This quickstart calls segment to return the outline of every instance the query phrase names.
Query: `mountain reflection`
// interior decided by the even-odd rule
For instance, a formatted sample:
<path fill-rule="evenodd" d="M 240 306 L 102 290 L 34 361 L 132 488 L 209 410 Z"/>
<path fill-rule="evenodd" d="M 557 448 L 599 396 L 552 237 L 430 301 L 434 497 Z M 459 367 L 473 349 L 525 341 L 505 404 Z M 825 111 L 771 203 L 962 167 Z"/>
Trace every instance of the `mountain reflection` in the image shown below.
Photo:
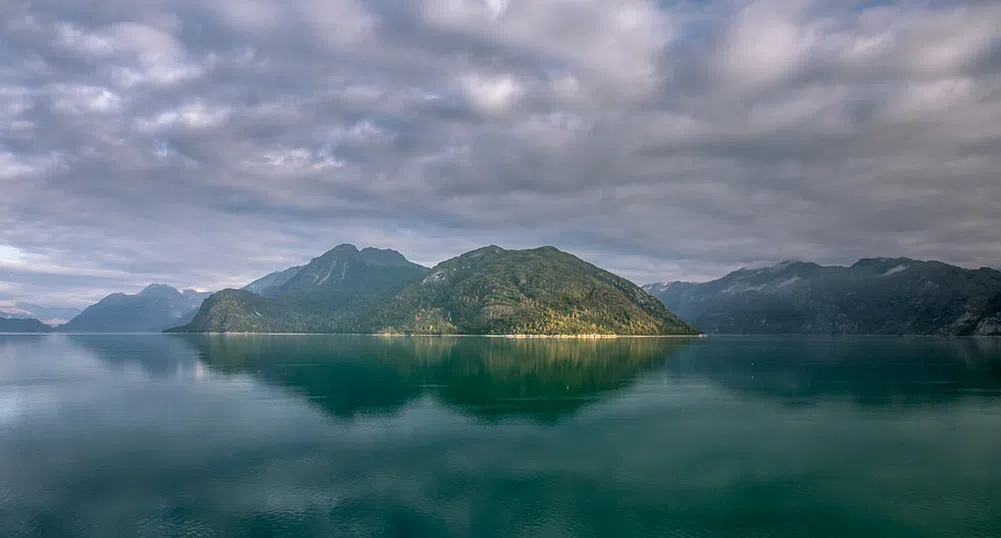
<path fill-rule="evenodd" d="M 582 340 L 443 337 L 294 336 L 272 335 L 77 335 L 51 336 L 66 339 L 113 368 L 136 367 L 154 379 L 196 374 L 203 367 L 225 374 L 249 374 L 268 383 L 291 389 L 316 403 L 333 416 L 348 420 L 360 415 L 395 415 L 410 401 L 429 396 L 459 412 L 487 422 L 517 416 L 543 422 L 554 422 L 631 384 L 640 375 L 656 368 L 678 383 L 709 383 L 744 396 L 779 400 L 785 405 L 813 405 L 825 399 L 844 398 L 864 406 L 916 405 L 1001 396 L 1001 339 L 975 338 L 763 336 L 696 339 L 634 339 Z M 21 338 L 13 343 L 40 345 L 46 340 Z"/>
<path fill-rule="evenodd" d="M 776 398 L 789 405 L 813 405 L 822 399 L 844 397 L 865 406 L 914 405 L 949 402 L 972 397 L 995 398 L 1001 394 L 1001 339 L 975 338 L 871 337 L 715 337 L 695 344 L 665 363 L 665 372 L 677 380 L 706 380 L 732 391 L 757 398 Z"/>
<path fill-rule="evenodd" d="M 53 338 L 64 338 L 73 344 L 88 351 L 111 368 L 119 369 L 130 366 L 137 367 L 152 379 L 161 379 L 175 377 L 183 373 L 197 372 L 198 366 L 198 355 L 188 342 L 162 334 L 102 334 L 73 333 L 62 335 L 52 335 Z"/>
<path fill-rule="evenodd" d="M 247 373 L 273 384 L 289 387 L 309 398 L 334 416 L 348 420 L 358 415 L 395 414 L 408 402 L 426 394 L 459 411 L 489 422 L 515 416 L 548 423 L 570 415 L 630 383 L 643 372 L 662 365 L 667 357 L 689 345 L 688 339 L 619 339 L 577 340 L 444 337 L 391 337 L 243 335 L 184 335 L 210 369 L 229 374 Z"/>

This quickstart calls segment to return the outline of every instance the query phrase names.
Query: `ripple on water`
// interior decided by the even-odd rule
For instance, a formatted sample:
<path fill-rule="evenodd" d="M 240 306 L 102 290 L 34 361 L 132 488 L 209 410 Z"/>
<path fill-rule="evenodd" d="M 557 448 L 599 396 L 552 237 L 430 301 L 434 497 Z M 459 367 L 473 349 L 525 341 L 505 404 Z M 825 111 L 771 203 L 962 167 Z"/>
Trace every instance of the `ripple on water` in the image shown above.
<path fill-rule="evenodd" d="M 214 538 L 221 535 L 204 523 L 192 520 L 171 521 L 155 518 L 143 518 L 138 521 L 135 530 L 137 538 L 176 538 L 180 537 L 191 538 Z"/>

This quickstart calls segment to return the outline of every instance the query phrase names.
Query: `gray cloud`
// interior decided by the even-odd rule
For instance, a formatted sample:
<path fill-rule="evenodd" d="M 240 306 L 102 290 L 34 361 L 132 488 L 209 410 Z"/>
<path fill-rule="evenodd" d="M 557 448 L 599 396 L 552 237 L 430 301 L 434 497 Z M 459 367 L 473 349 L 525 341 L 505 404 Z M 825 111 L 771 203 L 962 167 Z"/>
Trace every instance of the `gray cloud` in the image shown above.
<path fill-rule="evenodd" d="M 729 0 L 714 2 L 461 0 L 449 2 L 214 0 L 104 0 L 86 3 L 13 0 L 0 8 L 0 298 L 83 305 L 111 291 L 135 291 L 152 281 L 214 289 L 239 285 L 269 271 L 302 262 L 341 242 L 396 248 L 427 265 L 485 243 L 521 247 L 554 244 L 639 281 L 711 278 L 742 265 L 796 258 L 841 264 L 865 256 L 905 255 L 973 266 L 1001 264 L 1001 32 L 1001 7 L 989 2 L 833 4 L 816 0 Z"/>

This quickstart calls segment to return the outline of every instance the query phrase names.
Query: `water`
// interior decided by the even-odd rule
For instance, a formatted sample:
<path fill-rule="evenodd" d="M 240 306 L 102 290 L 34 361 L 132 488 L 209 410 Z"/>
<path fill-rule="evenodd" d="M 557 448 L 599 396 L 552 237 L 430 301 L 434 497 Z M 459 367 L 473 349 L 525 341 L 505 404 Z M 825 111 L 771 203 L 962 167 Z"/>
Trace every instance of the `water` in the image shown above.
<path fill-rule="evenodd" d="M 691 341 L 643 339 L 592 341 L 294 336 L 0 335 L 0 537 L 400 536 L 941 537 L 1001 537 L 1001 340 L 915 338 L 710 338 Z"/>

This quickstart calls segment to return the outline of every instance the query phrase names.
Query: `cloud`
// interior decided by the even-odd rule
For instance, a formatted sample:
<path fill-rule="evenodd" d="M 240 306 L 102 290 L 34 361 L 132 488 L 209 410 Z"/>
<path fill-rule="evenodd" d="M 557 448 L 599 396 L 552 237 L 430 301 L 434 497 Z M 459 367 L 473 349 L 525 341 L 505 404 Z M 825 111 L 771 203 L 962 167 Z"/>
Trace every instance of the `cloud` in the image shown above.
<path fill-rule="evenodd" d="M 67 2 L 14 0 L 0 6 L 0 226 L 0 247 L 24 254 L 0 269 L 0 299 L 86 303 L 113 291 L 136 291 L 152 281 L 215 289 L 244 283 L 269 271 L 301 263 L 340 242 L 395 248 L 429 265 L 484 243 L 520 247 L 554 244 L 640 282 L 717 276 L 742 265 L 794 258 L 842 264 L 864 256 L 931 258 L 969 266 L 998 265 L 1001 236 L 1001 152 L 1001 8 L 989 2 L 843 4 L 808 0 L 685 2 L 568 0 L 286 1 L 102 0 L 83 7 Z"/>

